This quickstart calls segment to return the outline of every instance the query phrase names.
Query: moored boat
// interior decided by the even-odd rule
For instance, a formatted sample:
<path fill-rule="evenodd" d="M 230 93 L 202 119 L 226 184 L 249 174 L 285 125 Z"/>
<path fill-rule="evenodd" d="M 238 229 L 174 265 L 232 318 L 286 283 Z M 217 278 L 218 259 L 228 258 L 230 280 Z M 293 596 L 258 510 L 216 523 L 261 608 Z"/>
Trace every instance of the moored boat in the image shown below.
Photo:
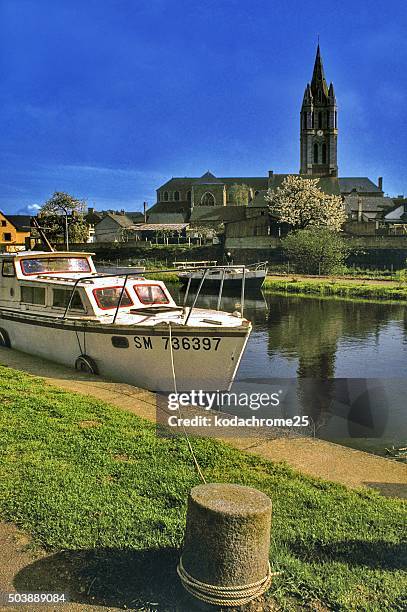
<path fill-rule="evenodd" d="M 185 287 L 189 285 L 192 288 L 199 286 L 204 272 L 206 270 L 203 287 L 205 291 L 219 291 L 220 287 L 226 292 L 238 294 L 240 292 L 243 280 L 248 290 L 259 291 L 265 279 L 267 272 L 267 266 L 268 262 L 260 262 L 249 266 L 237 265 L 231 265 L 224 267 L 218 267 L 214 266 L 209 268 L 195 269 L 179 272 L 178 277 L 182 285 Z"/>
<path fill-rule="evenodd" d="M 136 274 L 114 275 L 101 275 L 96 271 L 91 254 L 76 252 L 22 252 L 14 254 L 0 254 L 0 345 L 7 346 L 63 364 L 155 391 L 173 391 L 175 382 L 178 390 L 198 389 L 213 390 L 230 388 L 251 330 L 251 323 L 240 313 L 232 313 L 177 305 L 162 281 L 150 280 Z"/>

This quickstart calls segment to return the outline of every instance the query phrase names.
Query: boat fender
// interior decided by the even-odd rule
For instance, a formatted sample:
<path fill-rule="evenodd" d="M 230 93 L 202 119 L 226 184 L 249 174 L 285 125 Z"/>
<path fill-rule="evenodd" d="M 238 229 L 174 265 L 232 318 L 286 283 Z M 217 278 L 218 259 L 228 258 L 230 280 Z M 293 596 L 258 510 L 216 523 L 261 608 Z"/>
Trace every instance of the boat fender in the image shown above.
<path fill-rule="evenodd" d="M 11 348 L 11 344 L 9 336 L 7 331 L 2 328 L 0 328 L 0 346 L 2 347 Z"/>
<path fill-rule="evenodd" d="M 75 369 L 84 372 L 92 374 L 98 374 L 98 369 L 96 364 L 94 360 L 90 356 L 83 354 L 78 357 L 75 362 Z"/>

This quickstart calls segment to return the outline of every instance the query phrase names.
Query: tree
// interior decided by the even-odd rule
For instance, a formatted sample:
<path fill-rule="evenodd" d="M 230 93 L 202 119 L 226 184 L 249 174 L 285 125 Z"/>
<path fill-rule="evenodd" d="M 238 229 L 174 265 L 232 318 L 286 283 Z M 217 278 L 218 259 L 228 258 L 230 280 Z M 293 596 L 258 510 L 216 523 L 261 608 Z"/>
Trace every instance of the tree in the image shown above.
<path fill-rule="evenodd" d="M 349 254 L 349 250 L 344 239 L 338 233 L 326 228 L 311 227 L 306 229 L 290 232 L 282 241 L 283 252 L 293 263 L 297 272 L 309 274 L 329 274 L 339 270 L 345 261 Z"/>
<path fill-rule="evenodd" d="M 244 205 L 248 205 L 249 199 L 250 190 L 248 186 L 244 184 L 240 184 L 234 183 L 228 190 L 228 201 L 231 205 L 240 206 Z"/>
<path fill-rule="evenodd" d="M 67 250 L 69 249 L 69 243 L 74 242 L 85 242 L 88 235 L 88 228 L 84 216 L 86 209 L 86 205 L 85 201 L 76 199 L 69 194 L 62 192 L 55 192 L 49 200 L 43 204 L 38 214 L 40 221 L 44 228 L 48 238 L 52 242 L 56 243 L 65 241 Z"/>
<path fill-rule="evenodd" d="M 276 190 L 269 190 L 265 198 L 269 203 L 270 211 L 276 215 L 281 223 L 287 223 L 294 228 L 303 229 L 310 227 L 326 227 L 339 232 L 346 219 L 346 212 L 340 196 L 326 194 L 317 187 L 319 179 L 305 179 L 299 176 L 288 176 Z"/>

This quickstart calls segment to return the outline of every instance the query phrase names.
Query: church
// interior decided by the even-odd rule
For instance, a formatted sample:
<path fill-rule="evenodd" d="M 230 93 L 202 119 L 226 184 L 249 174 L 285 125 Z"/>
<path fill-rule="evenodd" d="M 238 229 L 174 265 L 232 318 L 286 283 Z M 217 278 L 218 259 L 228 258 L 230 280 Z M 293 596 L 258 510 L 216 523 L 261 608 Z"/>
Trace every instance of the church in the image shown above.
<path fill-rule="evenodd" d="M 344 201 L 349 221 L 366 222 L 381 218 L 383 211 L 393 206 L 393 199 L 384 197 L 382 177 L 376 184 L 367 177 L 339 177 L 337 153 L 338 137 L 338 111 L 333 82 L 328 86 L 325 76 L 319 44 L 318 43 L 311 82 L 306 85 L 300 113 L 300 176 L 319 179 L 318 187 L 328 194 L 341 195 Z M 192 225 L 213 226 L 243 219 L 249 208 L 266 208 L 267 204 L 264 198 L 268 189 L 276 189 L 286 177 L 297 173 L 279 174 L 269 171 L 268 176 L 258 177 L 217 177 L 208 170 L 200 177 L 172 178 L 157 189 L 157 202 L 147 213 L 149 223 L 188 223 Z"/>

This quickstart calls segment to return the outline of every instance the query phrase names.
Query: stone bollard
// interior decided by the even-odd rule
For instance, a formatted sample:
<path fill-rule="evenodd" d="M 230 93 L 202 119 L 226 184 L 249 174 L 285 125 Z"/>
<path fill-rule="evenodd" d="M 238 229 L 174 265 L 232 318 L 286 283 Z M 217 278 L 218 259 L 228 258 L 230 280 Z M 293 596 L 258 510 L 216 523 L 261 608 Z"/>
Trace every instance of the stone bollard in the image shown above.
<path fill-rule="evenodd" d="M 208 604 L 225 607 L 242 605 L 263 594 L 270 587 L 271 575 L 269 556 L 272 500 L 256 489 L 233 484 L 213 484 L 198 485 L 191 490 L 188 502 L 187 520 L 183 552 L 177 570 L 184 588 L 197 599 Z"/>

